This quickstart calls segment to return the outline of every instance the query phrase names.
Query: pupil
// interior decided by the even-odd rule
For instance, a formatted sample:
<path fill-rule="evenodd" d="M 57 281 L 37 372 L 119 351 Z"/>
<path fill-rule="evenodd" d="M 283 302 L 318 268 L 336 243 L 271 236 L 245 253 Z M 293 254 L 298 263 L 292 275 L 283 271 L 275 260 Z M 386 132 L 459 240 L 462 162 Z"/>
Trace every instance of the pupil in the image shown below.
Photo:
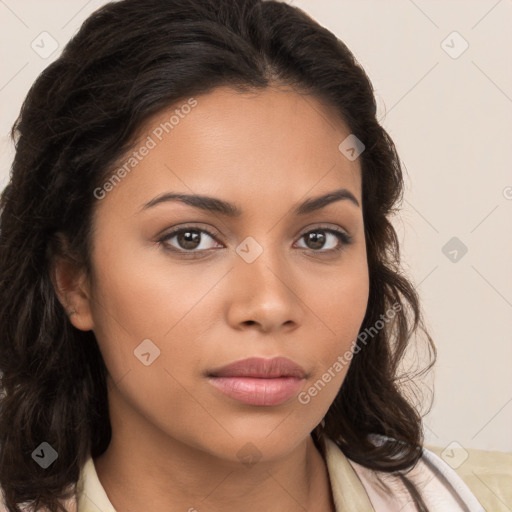
<path fill-rule="evenodd" d="M 308 242 L 313 242 L 314 247 L 311 247 L 315 249 L 322 248 L 325 242 L 325 234 L 321 233 L 323 234 L 317 235 L 321 232 L 313 232 L 315 233 L 310 233 L 308 238 Z"/>
<path fill-rule="evenodd" d="M 181 246 L 186 249 L 194 249 L 199 245 L 200 241 L 200 236 L 198 232 L 189 231 L 185 231 L 178 235 L 178 240 Z"/>

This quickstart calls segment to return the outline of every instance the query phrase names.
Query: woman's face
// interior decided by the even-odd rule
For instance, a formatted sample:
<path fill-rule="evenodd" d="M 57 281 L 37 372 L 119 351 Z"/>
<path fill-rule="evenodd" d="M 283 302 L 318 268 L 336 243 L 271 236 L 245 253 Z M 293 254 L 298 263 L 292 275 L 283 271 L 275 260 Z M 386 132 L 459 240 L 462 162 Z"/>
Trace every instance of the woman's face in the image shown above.
<path fill-rule="evenodd" d="M 282 90 L 267 89 L 259 94 L 241 94 L 223 87 L 153 116 L 134 149 L 113 171 L 113 178 L 97 192 L 92 258 L 94 274 L 87 291 L 89 307 L 70 318 L 78 328 L 93 329 L 114 385 L 108 386 L 112 421 L 124 424 L 130 436 L 156 442 L 162 451 L 165 442 L 182 444 L 234 462 L 247 455 L 273 459 L 293 450 L 323 418 L 341 386 L 349 365 L 343 354 L 352 349 L 366 311 L 369 285 L 362 208 L 360 162 L 345 157 L 338 147 L 351 131 L 313 97 Z M 211 378 L 212 371 L 230 363 L 254 357 L 267 359 L 284 356 L 303 368 L 306 378 Z M 209 200 L 194 199 L 195 206 L 175 199 L 165 199 L 165 194 L 208 196 Z M 313 200 L 345 188 L 340 197 L 318 203 Z M 171 232 L 186 228 L 180 235 Z"/>

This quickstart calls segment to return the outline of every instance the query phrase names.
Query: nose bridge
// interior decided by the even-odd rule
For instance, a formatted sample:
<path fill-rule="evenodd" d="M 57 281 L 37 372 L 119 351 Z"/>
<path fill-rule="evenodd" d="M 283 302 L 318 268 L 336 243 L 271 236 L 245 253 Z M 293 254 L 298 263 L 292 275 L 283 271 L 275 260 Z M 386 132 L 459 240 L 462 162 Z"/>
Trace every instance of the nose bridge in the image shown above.
<path fill-rule="evenodd" d="M 271 234 L 267 233 L 265 236 L 259 235 L 257 240 L 255 237 L 250 236 L 240 243 L 236 250 L 237 256 L 235 266 L 235 272 L 239 275 L 240 279 L 248 284 L 255 294 L 264 291 L 269 291 L 273 294 L 277 293 L 280 294 L 286 287 L 284 283 L 287 273 L 285 259 L 280 253 L 282 247 L 278 247 Z"/>
<path fill-rule="evenodd" d="M 231 299 L 231 309 L 234 314 L 233 320 L 237 323 L 250 321 L 259 323 L 266 328 L 270 329 L 290 321 L 297 321 L 298 298 L 293 290 L 293 283 L 291 283 L 291 271 L 288 267 L 287 257 L 281 254 L 282 246 L 277 242 L 270 232 L 263 236 L 249 237 L 242 241 L 237 248 L 232 278 L 236 284 Z"/>

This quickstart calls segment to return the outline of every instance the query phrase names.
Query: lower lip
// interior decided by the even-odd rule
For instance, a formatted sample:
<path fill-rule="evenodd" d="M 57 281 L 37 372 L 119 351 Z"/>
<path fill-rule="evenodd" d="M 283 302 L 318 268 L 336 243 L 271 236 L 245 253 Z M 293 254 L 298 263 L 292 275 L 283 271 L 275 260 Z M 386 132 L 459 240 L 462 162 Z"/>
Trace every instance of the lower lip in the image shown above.
<path fill-rule="evenodd" d="M 228 377 L 211 377 L 208 381 L 222 393 L 240 402 L 252 405 L 267 406 L 279 405 L 298 393 L 302 386 L 304 379 L 292 377 L 270 378 L 229 377 Z"/>

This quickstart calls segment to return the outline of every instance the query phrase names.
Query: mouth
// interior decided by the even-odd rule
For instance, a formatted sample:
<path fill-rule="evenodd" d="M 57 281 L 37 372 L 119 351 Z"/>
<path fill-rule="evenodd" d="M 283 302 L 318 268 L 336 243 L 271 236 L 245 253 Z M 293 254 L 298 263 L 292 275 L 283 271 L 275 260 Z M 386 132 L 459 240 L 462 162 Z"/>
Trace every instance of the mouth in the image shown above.
<path fill-rule="evenodd" d="M 277 357 L 272 359 L 251 358 L 235 362 L 207 373 L 208 380 L 218 391 L 242 403 L 261 406 L 273 406 L 281 404 L 297 394 L 303 385 L 307 374 L 304 369 L 286 357 Z"/>
<path fill-rule="evenodd" d="M 302 386 L 304 379 L 300 379 L 292 377 L 270 378 L 227 377 L 210 377 L 211 384 L 220 392 L 240 402 L 247 404 L 261 406 L 272 406 L 279 405 L 286 401 L 298 393 Z"/>

